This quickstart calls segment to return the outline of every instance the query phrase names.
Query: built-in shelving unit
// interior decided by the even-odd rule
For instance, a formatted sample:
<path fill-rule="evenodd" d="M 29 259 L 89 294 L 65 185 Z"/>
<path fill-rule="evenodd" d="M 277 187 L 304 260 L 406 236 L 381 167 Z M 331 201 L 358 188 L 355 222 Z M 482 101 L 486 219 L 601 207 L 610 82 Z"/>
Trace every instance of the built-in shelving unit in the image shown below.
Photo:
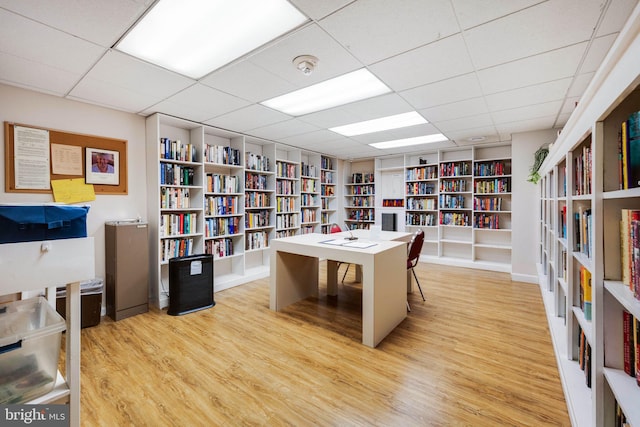
<path fill-rule="evenodd" d="M 632 113 L 640 110 L 640 75 L 636 60 L 640 55 L 640 5 L 633 13 L 584 95 L 574 113 L 554 144 L 540 171 L 539 237 L 538 264 L 539 280 L 566 400 L 573 426 L 615 426 L 617 408 L 624 413 L 629 425 L 640 425 L 640 388 L 638 380 L 625 372 L 623 313 L 640 319 L 640 303 L 624 280 L 622 239 L 630 236 L 621 227 L 624 209 L 640 209 L 640 188 L 623 189 L 620 182 L 621 168 L 620 144 L 623 124 Z"/>
<path fill-rule="evenodd" d="M 350 229 L 368 229 L 370 225 L 375 223 L 375 206 L 376 202 L 375 193 L 376 188 L 375 184 L 374 165 L 374 161 L 364 161 L 362 162 L 351 162 L 349 165 L 350 172 L 345 172 L 346 179 L 344 197 L 345 222 Z"/>
<path fill-rule="evenodd" d="M 301 152 L 302 160 L 300 166 L 300 209 L 301 225 L 300 229 L 302 234 L 321 232 L 321 182 L 320 175 L 321 169 L 320 164 L 321 160 L 319 154 L 308 152 Z"/>
<path fill-rule="evenodd" d="M 337 204 L 338 202 L 336 193 L 337 187 L 337 160 L 332 157 L 321 155 L 320 174 L 321 208 L 321 232 L 327 235 L 330 231 L 331 224 L 338 222 L 337 213 Z"/>
<path fill-rule="evenodd" d="M 286 237 L 296 235 L 300 233 L 301 218 L 301 211 L 300 190 L 301 182 L 300 178 L 301 152 L 298 150 L 290 149 L 279 144 L 276 149 L 276 238 Z"/>

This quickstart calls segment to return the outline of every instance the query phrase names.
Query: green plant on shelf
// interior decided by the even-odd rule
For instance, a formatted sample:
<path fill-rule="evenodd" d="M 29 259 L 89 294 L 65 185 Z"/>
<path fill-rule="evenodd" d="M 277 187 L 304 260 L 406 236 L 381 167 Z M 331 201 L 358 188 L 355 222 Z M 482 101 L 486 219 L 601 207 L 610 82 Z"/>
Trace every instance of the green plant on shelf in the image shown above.
<path fill-rule="evenodd" d="M 549 152 L 548 148 L 544 147 L 540 147 L 534 154 L 534 164 L 530 169 L 530 173 L 527 181 L 537 184 L 541 177 L 539 173 L 539 170 Z"/>

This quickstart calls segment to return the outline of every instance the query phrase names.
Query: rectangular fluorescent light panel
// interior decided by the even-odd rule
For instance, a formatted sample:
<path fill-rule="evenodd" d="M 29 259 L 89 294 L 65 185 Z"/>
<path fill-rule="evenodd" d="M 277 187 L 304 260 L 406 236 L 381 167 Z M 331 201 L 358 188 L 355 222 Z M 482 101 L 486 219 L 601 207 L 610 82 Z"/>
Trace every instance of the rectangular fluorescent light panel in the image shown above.
<path fill-rule="evenodd" d="M 306 22 L 307 18 L 286 0 L 160 0 L 131 30 L 116 46 L 118 50 L 152 63 L 195 79 L 198 79 Z"/>
<path fill-rule="evenodd" d="M 439 142 L 443 142 L 448 140 L 448 138 L 442 134 L 433 134 L 422 136 L 402 139 L 396 140 L 387 141 L 368 144 L 374 148 L 383 149 L 387 149 L 408 146 L 424 144 Z"/>
<path fill-rule="evenodd" d="M 337 127 L 329 128 L 332 131 L 345 136 L 353 136 L 400 128 L 428 123 L 428 121 L 415 111 L 384 117 L 377 119 L 359 122 Z"/>
<path fill-rule="evenodd" d="M 298 116 L 330 108 L 390 92 L 389 88 L 366 69 L 364 68 L 298 90 L 263 102 L 261 104 L 289 115 Z"/>

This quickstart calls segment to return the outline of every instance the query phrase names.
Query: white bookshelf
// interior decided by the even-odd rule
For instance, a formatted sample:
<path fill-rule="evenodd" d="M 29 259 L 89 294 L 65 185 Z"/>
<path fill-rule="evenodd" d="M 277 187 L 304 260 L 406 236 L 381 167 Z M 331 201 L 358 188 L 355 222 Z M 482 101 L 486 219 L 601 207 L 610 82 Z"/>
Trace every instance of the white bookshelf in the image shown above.
<path fill-rule="evenodd" d="M 624 373 L 623 354 L 622 311 L 627 310 L 637 319 L 640 315 L 640 302 L 634 298 L 629 288 L 621 283 L 620 222 L 622 209 L 640 209 L 640 189 L 621 190 L 618 177 L 618 136 L 621 124 L 631 113 L 640 110 L 640 70 L 636 64 L 640 53 L 640 4 L 635 9 L 583 96 L 580 103 L 553 145 L 541 170 L 539 222 L 539 278 L 560 374 L 572 424 L 578 426 L 614 426 L 616 400 L 632 426 L 640 425 L 640 389 L 635 379 Z M 579 367 L 578 328 L 583 330 L 591 348 L 591 388 L 587 387 L 584 373 Z M 592 296 L 591 321 L 580 307 L 580 269 L 590 272 Z M 590 209 L 590 244 L 586 250 L 583 239 L 578 239 L 577 230 L 584 230 L 574 218 L 583 216 Z M 586 155 L 589 161 L 581 161 Z"/>

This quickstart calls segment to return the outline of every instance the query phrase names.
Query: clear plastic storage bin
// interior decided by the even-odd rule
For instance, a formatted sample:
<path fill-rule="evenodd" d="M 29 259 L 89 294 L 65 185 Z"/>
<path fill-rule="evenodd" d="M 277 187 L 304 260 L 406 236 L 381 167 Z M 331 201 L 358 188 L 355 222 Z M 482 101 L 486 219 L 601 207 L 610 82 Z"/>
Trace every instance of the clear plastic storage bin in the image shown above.
<path fill-rule="evenodd" d="M 66 325 L 64 320 L 51 306 L 45 298 L 38 297 L 0 305 L 0 404 L 10 404 L 23 403 L 52 391 L 56 381 L 61 343 L 61 337 Z"/>

